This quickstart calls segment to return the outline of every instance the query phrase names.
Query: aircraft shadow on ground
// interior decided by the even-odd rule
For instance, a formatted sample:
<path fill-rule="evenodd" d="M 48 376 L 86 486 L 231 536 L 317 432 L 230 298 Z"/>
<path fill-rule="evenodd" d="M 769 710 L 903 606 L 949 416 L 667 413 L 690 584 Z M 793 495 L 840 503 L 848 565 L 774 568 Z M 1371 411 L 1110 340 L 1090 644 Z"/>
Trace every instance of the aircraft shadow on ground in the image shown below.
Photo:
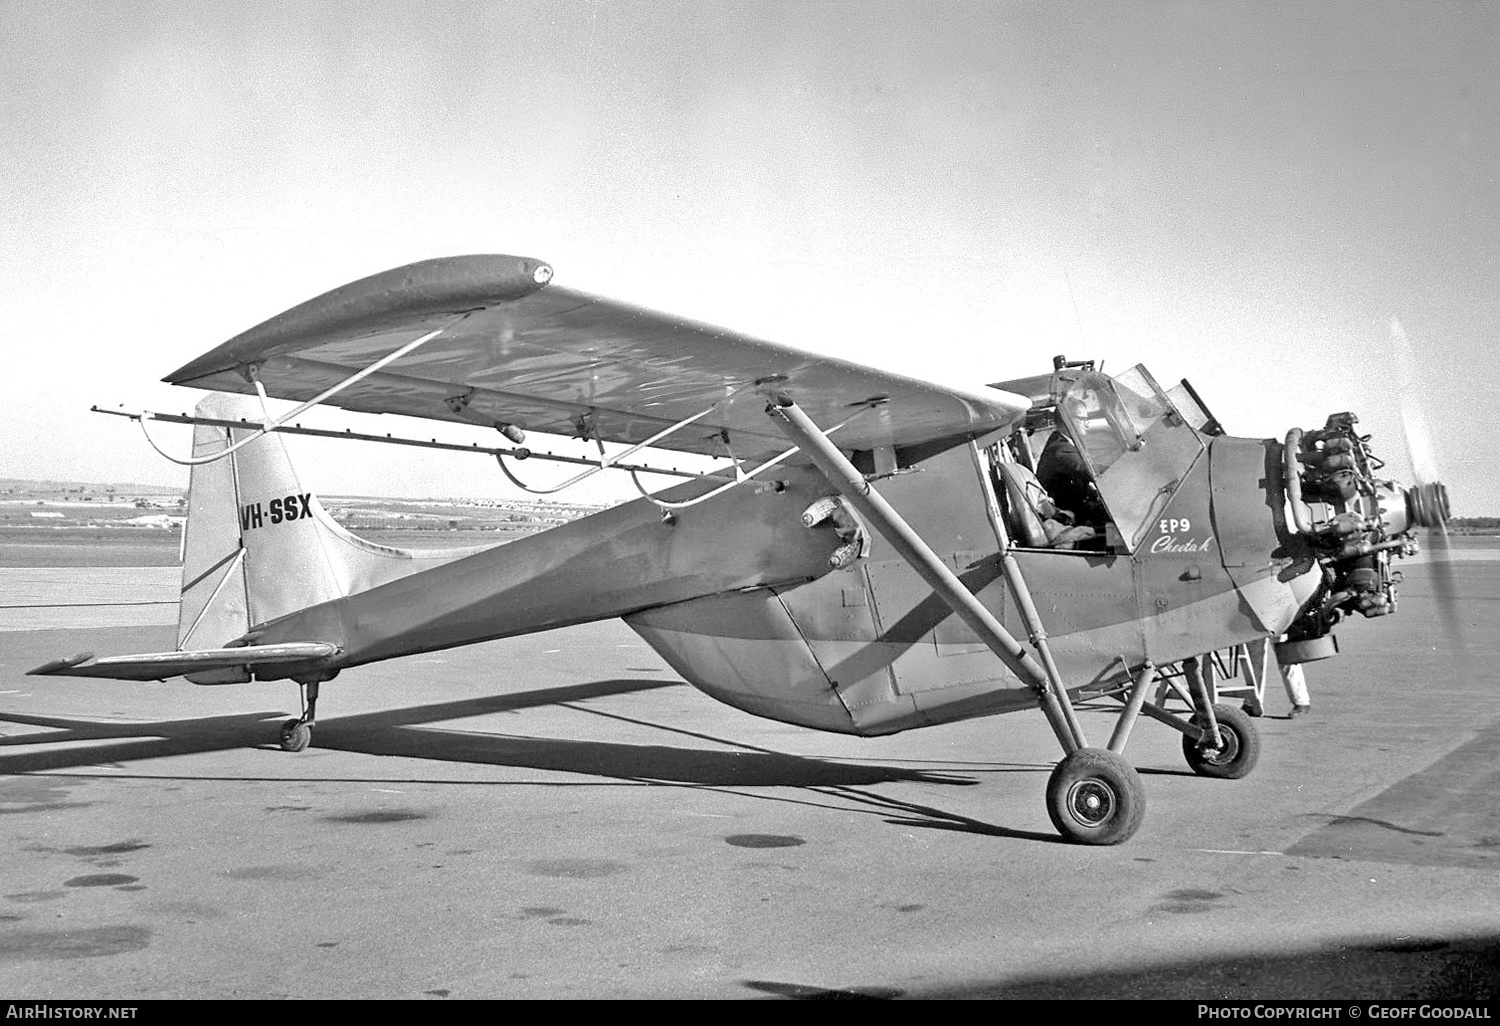
<path fill-rule="evenodd" d="M 802 788 L 812 796 L 784 800 L 818 803 L 831 798 L 846 810 L 852 804 L 895 825 L 1055 842 L 1056 836 L 1001 827 L 937 808 L 859 790 L 861 786 L 898 782 L 936 783 L 962 787 L 979 783 L 972 770 L 915 768 L 791 755 L 597 710 L 607 717 L 725 746 L 729 749 L 530 737 L 422 726 L 428 724 L 544 706 L 561 705 L 679 685 L 674 681 L 617 679 L 339 717 L 318 722 L 313 747 L 363 754 L 585 774 L 638 783 L 696 787 Z M 50 729 L 0 737 L 0 774 L 33 774 L 167 757 L 266 746 L 286 713 L 269 711 L 202 718 L 158 721 L 99 721 L 67 717 L 8 713 L 0 721 Z M 983 771 L 1040 773 L 1045 767 L 997 764 Z"/>
<path fill-rule="evenodd" d="M 949 982 L 930 987 L 902 989 L 880 984 L 834 988 L 785 981 L 745 980 L 742 985 L 752 994 L 795 999 L 905 998 L 938 999 L 1159 999 L 1201 1001 L 1310 1000 L 1354 1002 L 1405 1001 L 1488 1002 L 1500 997 L 1500 936 L 1456 937 L 1427 936 L 1380 941 L 1361 938 L 1276 954 L 1231 954 L 1146 963 L 1137 968 L 1081 972 L 1072 970 L 1004 979 Z"/>
<path fill-rule="evenodd" d="M 314 747 L 366 754 L 588 774 L 625 780 L 715 786 L 762 786 L 813 787 L 909 781 L 963 785 L 977 782 L 970 776 L 893 766 L 850 763 L 734 746 L 732 750 L 519 736 L 421 726 L 426 724 L 619 695 L 677 685 L 672 681 L 617 679 L 319 720 L 314 733 Z M 0 738 L 0 773 L 29 773 L 266 745 L 286 713 L 258 712 L 203 718 L 161 721 L 99 721 L 77 718 L 8 713 L 0 721 L 52 729 Z M 733 742 L 693 735 L 730 746 Z"/>
<path fill-rule="evenodd" d="M 281 712 L 260 712 L 191 719 L 160 721 L 100 721 L 77 718 L 11 713 L 0 714 L 0 723 L 13 723 L 50 729 L 0 737 L 0 774 L 38 773 L 105 764 L 227 750 L 245 746 L 247 739 L 262 736 L 286 715 Z M 66 745 L 70 747 L 35 750 L 39 745 Z M 74 742 L 110 742 L 115 744 L 68 744 Z"/>

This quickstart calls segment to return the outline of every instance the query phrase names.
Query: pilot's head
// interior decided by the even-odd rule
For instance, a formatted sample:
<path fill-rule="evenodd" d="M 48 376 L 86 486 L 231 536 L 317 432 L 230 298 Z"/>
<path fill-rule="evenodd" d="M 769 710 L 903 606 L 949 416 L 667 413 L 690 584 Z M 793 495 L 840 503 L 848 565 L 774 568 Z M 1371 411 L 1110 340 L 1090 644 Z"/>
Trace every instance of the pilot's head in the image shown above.
<path fill-rule="evenodd" d="M 1093 388 L 1080 388 L 1068 393 L 1064 400 L 1065 409 L 1070 416 L 1080 419 L 1086 419 L 1098 415 L 1102 409 L 1101 399 L 1097 390 Z"/>

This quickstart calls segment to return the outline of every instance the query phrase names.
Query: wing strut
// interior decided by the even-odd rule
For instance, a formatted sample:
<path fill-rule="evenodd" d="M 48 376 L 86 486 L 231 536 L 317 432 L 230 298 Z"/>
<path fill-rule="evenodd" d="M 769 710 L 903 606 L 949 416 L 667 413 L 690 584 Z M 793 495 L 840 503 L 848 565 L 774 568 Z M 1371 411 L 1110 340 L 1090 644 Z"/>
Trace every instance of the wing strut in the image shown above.
<path fill-rule="evenodd" d="M 734 389 L 713 405 L 664 429 L 647 439 L 613 456 L 606 456 L 602 440 L 595 439 L 601 453 L 598 462 L 558 485 L 544 488 L 531 487 L 520 480 L 506 464 L 503 453 L 495 452 L 495 458 L 501 470 L 512 485 L 532 494 L 551 494 L 561 491 L 606 469 L 628 469 L 633 483 L 641 495 L 666 513 L 694 506 L 707 501 L 739 485 L 784 462 L 799 451 L 799 446 L 794 446 L 765 461 L 753 470 L 746 472 L 730 450 L 734 473 L 733 478 L 702 495 L 679 502 L 662 501 L 651 494 L 639 480 L 639 469 L 621 463 L 624 459 L 717 411 L 728 405 L 734 398 L 757 383 L 752 383 Z M 837 431 L 871 407 L 867 403 L 829 430 L 828 435 Z M 701 479 L 711 479 L 706 475 L 701 475 Z"/>
<path fill-rule="evenodd" d="M 741 385 L 710 406 L 665 428 L 646 439 L 613 456 L 606 457 L 601 439 L 595 439 L 599 447 L 600 459 L 597 463 L 559 484 L 548 488 L 535 488 L 522 483 L 506 465 L 502 454 L 496 452 L 495 457 L 502 471 L 512 484 L 524 491 L 534 494 L 553 494 L 580 482 L 604 470 L 613 468 L 621 461 L 727 406 L 733 399 L 751 385 Z M 777 458 L 779 463 L 789 453 Z"/>
<path fill-rule="evenodd" d="M 1088 747 L 1074 717 L 1068 715 L 1066 692 L 1055 687 L 1049 675 L 897 513 L 811 419 L 788 397 L 775 399 L 766 410 L 786 435 L 797 443 L 833 486 L 857 508 L 920 576 L 1016 675 L 1036 691 L 1048 720 L 1066 754 Z"/>
<path fill-rule="evenodd" d="M 646 490 L 635 471 L 631 471 L 631 477 L 638 493 L 666 514 L 703 503 L 742 483 L 751 480 L 767 470 L 783 462 L 800 451 L 800 446 L 794 446 L 767 460 L 750 472 L 743 471 L 739 460 L 734 457 L 731 449 L 729 458 L 733 461 L 734 479 L 700 496 L 679 502 L 675 502 L 658 499 Z M 864 405 L 854 413 L 829 429 L 826 434 L 830 435 L 842 428 L 866 410 L 871 409 L 873 405 Z M 728 443 L 726 431 L 726 447 Z"/>
<path fill-rule="evenodd" d="M 267 422 L 260 430 L 221 450 L 201 457 L 177 458 L 164 451 L 151 436 L 146 424 L 147 420 L 156 419 L 154 414 L 144 411 L 137 419 L 142 431 L 148 442 L 161 456 L 178 465 L 195 466 L 217 461 L 262 436 L 278 430 L 300 414 L 332 397 L 442 334 L 468 316 L 473 311 L 466 311 L 446 321 L 439 327 L 403 345 L 336 384 L 279 418 L 273 418 L 266 406 L 268 397 L 264 387 L 255 372 L 255 364 L 245 368 L 259 396 Z"/>

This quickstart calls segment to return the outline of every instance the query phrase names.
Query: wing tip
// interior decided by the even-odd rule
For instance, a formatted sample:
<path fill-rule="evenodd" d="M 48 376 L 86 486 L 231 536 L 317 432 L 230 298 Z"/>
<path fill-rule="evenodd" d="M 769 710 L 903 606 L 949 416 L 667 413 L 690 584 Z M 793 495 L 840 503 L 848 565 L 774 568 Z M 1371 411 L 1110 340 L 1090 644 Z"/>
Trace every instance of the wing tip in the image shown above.
<path fill-rule="evenodd" d="M 435 317 L 520 299 L 549 285 L 555 272 L 549 262 L 530 257 L 498 254 L 477 254 L 432 258 L 375 273 L 337 287 L 275 315 L 162 377 L 164 383 L 182 385 L 285 350 L 293 350 L 331 332 L 371 332 L 395 322 Z"/>

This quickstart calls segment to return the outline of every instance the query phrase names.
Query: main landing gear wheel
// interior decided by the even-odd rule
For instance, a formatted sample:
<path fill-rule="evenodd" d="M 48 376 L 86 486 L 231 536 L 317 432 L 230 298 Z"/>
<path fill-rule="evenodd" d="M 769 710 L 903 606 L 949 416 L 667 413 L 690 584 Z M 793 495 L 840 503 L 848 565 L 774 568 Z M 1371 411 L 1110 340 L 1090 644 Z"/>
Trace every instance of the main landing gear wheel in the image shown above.
<path fill-rule="evenodd" d="M 1084 748 L 1070 753 L 1054 769 L 1047 784 L 1046 797 L 1049 816 L 1061 835 L 1074 843 L 1097 845 L 1118 845 L 1133 836 L 1144 818 L 1145 794 L 1138 773 L 1122 756 L 1104 749 Z"/>
<path fill-rule="evenodd" d="M 1261 745 L 1258 731 L 1248 715 L 1239 709 L 1218 703 L 1213 708 L 1224 746 L 1216 750 L 1202 750 L 1197 739 L 1183 735 L 1183 752 L 1189 766 L 1200 775 L 1224 779 L 1239 779 L 1249 774 L 1258 761 Z M 1200 718 L 1195 716 L 1192 722 L 1199 724 Z"/>
<path fill-rule="evenodd" d="M 312 730 L 311 725 L 300 720 L 294 719 L 288 721 L 280 728 L 279 741 L 280 747 L 284 750 L 290 752 L 299 752 L 305 750 L 310 744 Z"/>

